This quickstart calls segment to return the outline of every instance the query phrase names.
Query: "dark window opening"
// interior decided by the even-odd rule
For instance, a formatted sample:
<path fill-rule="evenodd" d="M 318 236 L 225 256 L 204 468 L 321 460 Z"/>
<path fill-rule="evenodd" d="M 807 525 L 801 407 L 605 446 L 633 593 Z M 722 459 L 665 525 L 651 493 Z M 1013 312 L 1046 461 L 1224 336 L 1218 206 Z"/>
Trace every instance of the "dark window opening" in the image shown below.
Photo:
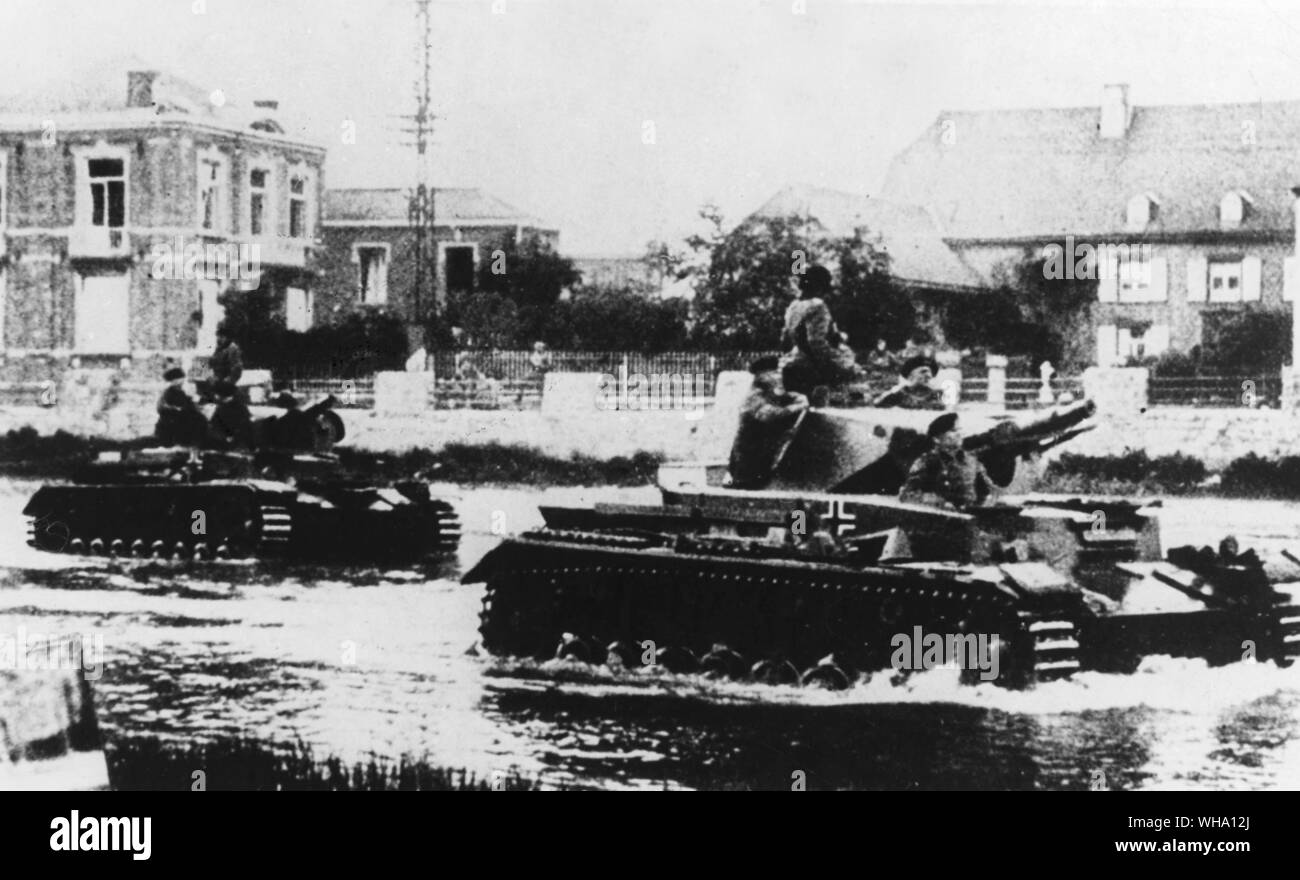
<path fill-rule="evenodd" d="M 461 292 L 473 290 L 474 272 L 474 247 L 446 247 L 445 255 L 446 288 L 448 292 Z"/>

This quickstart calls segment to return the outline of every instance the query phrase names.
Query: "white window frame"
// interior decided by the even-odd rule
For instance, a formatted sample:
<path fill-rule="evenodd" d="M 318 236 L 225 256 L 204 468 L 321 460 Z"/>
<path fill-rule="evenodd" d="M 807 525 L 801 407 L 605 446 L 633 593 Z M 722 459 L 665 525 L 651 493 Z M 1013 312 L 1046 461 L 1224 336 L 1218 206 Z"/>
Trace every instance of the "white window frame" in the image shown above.
<path fill-rule="evenodd" d="M 306 332 L 314 326 L 314 293 L 311 287 L 300 287 L 286 286 L 284 290 L 285 302 L 285 329 L 297 332 Z M 303 304 L 305 315 L 305 323 L 299 328 L 291 326 L 290 319 L 291 315 L 289 299 L 292 290 L 300 290 L 303 294 Z"/>
<path fill-rule="evenodd" d="M 315 199 L 314 195 L 315 177 L 314 171 L 304 163 L 290 164 L 287 185 L 287 225 L 286 234 L 291 238 L 305 241 L 314 239 Z M 297 200 L 303 201 L 303 235 L 294 236 L 292 228 L 293 204 Z M 293 191 L 293 184 L 296 179 L 303 180 L 303 191 L 300 198 Z"/>
<path fill-rule="evenodd" d="M 1151 193 L 1143 193 L 1130 198 L 1126 205 L 1125 212 L 1126 227 L 1130 231 L 1140 231 L 1146 229 L 1156 218 L 1158 212 L 1159 204 Z"/>
<path fill-rule="evenodd" d="M 1157 357 L 1168 351 L 1169 329 L 1167 325 L 1156 322 L 1149 325 L 1141 336 L 1133 336 L 1131 329 L 1123 326 L 1117 327 L 1117 359 L 1121 364 L 1130 360 L 1142 360 L 1149 357 Z M 1165 345 L 1157 350 L 1149 351 L 1147 350 L 1159 336 L 1165 336 Z M 1154 339 L 1151 333 L 1159 327 L 1163 331 L 1155 334 Z"/>
<path fill-rule="evenodd" d="M 277 233 L 276 189 L 274 168 L 267 162 L 260 161 L 250 163 L 246 169 L 245 187 L 247 194 L 244 213 L 247 235 L 254 237 L 275 237 Z M 262 232 L 254 232 L 252 227 L 253 211 L 253 196 L 257 192 L 262 193 Z M 266 176 L 265 186 L 260 190 L 255 190 L 252 183 L 252 175 L 256 172 L 263 172 Z"/>
<path fill-rule="evenodd" d="M 439 274 L 443 281 L 443 288 L 450 293 L 451 288 L 447 285 L 446 262 L 446 251 L 450 248 L 471 248 L 473 253 L 473 275 L 476 279 L 480 266 L 480 254 L 478 242 L 454 241 L 440 241 L 438 245 L 438 262 Z"/>
<path fill-rule="evenodd" d="M 125 349 L 106 349 L 87 347 L 82 344 L 82 329 L 80 325 L 79 304 L 80 299 L 85 293 L 86 280 L 90 277 L 101 277 L 99 273 L 75 272 L 74 276 L 73 337 L 73 350 L 79 353 L 92 354 L 128 355 L 132 352 L 131 330 L 131 318 L 133 303 L 130 272 L 114 273 L 106 274 L 123 280 L 126 288 Z"/>
<path fill-rule="evenodd" d="M 1238 258 L 1233 260 L 1219 259 L 1209 259 L 1207 266 L 1207 297 L 1209 303 L 1235 303 L 1242 302 L 1244 298 L 1245 272 L 1243 259 Z M 1214 283 L 1216 279 L 1216 266 L 1220 269 L 1219 277 L 1223 278 L 1225 283 L 1221 289 L 1221 293 L 1216 294 Z M 1237 283 L 1235 289 L 1230 287 L 1227 282 L 1235 277 Z M 1235 270 L 1235 272 L 1222 270 Z"/>
<path fill-rule="evenodd" d="M 353 244 L 352 251 L 352 262 L 357 265 L 357 284 L 358 288 L 357 301 L 364 305 L 383 305 L 387 303 L 389 273 L 391 268 L 391 245 L 383 242 L 358 242 Z M 373 299 L 367 299 L 365 290 L 362 284 L 364 265 L 362 250 L 382 250 L 384 254 L 382 281 L 377 297 Z"/>
<path fill-rule="evenodd" d="M 93 225 L 93 201 L 91 195 L 89 161 L 102 159 L 119 160 L 123 162 L 123 229 L 129 229 L 131 225 L 131 148 L 125 145 L 111 145 L 101 139 L 96 145 L 74 148 L 76 187 L 74 199 L 74 222 L 77 227 L 109 229 L 107 201 L 105 205 L 105 222 L 101 228 Z"/>
<path fill-rule="evenodd" d="M 1119 255 L 1116 264 L 1116 283 L 1117 301 L 1121 303 L 1136 303 L 1152 301 L 1153 293 L 1152 260 L 1135 259 L 1132 252 Z M 1135 264 L 1139 269 L 1134 270 Z"/>
<path fill-rule="evenodd" d="M 228 156 L 215 146 L 199 150 L 196 161 L 196 229 L 218 235 L 228 234 L 230 230 L 230 161 Z M 213 221 L 211 226 L 205 226 L 204 195 L 210 189 L 215 191 L 214 200 Z M 215 168 L 215 179 L 210 178 L 209 173 Z"/>

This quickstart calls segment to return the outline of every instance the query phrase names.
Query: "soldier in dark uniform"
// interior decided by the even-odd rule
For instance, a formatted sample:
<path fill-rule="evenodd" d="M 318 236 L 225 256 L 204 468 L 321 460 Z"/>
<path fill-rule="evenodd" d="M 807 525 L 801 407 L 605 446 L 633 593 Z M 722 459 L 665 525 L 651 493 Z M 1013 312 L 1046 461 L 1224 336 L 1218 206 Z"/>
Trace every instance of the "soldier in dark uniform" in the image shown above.
<path fill-rule="evenodd" d="M 207 424 L 198 406 L 184 389 L 185 372 L 180 367 L 172 367 L 165 372 L 163 378 L 168 383 L 157 403 L 158 420 L 155 429 L 155 435 L 159 442 L 165 445 L 183 445 L 196 446 L 201 444 L 206 434 Z"/>
<path fill-rule="evenodd" d="M 846 343 L 847 337 L 839 330 L 823 297 L 833 290 L 831 273 L 822 265 L 811 265 L 799 280 L 800 296 L 787 308 L 781 343 L 791 348 L 783 361 L 784 381 L 790 389 L 807 392 L 819 385 L 831 386 L 848 384 L 865 379 L 865 373 L 857 364 L 853 353 Z"/>
<path fill-rule="evenodd" d="M 898 407 L 910 409 L 944 409 L 943 392 L 930 385 L 931 381 L 938 370 L 938 364 L 931 358 L 923 354 L 908 358 L 901 366 L 899 371 L 904 380 L 896 386 L 876 399 L 872 405 L 876 407 Z"/>
<path fill-rule="evenodd" d="M 729 466 L 732 487 L 759 488 L 768 482 L 802 415 L 808 408 L 808 400 L 804 395 L 785 391 L 779 362 L 775 355 L 755 360 L 749 368 L 754 377 L 752 388 L 742 405 L 738 429 L 731 450 Z"/>
<path fill-rule="evenodd" d="M 240 349 L 228 332 L 220 328 L 217 332 L 217 347 L 209 361 L 209 366 L 215 382 L 227 382 L 237 386 L 242 373 L 242 354 Z"/>
<path fill-rule="evenodd" d="M 934 420 L 927 430 L 934 446 L 913 463 L 900 493 L 900 501 L 963 509 L 982 504 L 992 492 L 992 483 L 979 460 L 962 447 L 963 436 L 957 426 L 957 413 L 945 413 Z"/>
<path fill-rule="evenodd" d="M 215 384 L 212 391 L 218 402 L 209 423 L 209 436 L 210 444 L 218 448 L 231 449 L 246 449 L 252 446 L 252 425 L 249 409 L 240 398 L 236 386 L 227 380 Z"/>
<path fill-rule="evenodd" d="M 294 395 L 287 391 L 282 391 L 271 403 L 286 410 L 281 416 L 270 420 L 266 430 L 268 445 L 276 448 L 300 451 L 313 451 L 316 445 L 316 431 L 312 418 L 300 408 L 300 403 Z"/>

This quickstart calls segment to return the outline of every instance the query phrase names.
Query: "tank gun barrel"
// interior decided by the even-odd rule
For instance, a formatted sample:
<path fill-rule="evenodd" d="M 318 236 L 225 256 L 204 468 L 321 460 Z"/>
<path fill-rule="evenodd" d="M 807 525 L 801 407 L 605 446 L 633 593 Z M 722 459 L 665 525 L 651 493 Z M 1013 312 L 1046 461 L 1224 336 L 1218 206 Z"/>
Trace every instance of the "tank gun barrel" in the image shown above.
<path fill-rule="evenodd" d="M 1095 403 L 1089 399 L 1077 404 L 1051 413 L 1041 419 L 1019 425 L 1007 421 L 988 430 L 966 437 L 963 442 L 964 449 L 977 455 L 991 454 L 1005 456 L 1043 452 L 1092 429 L 1096 425 L 1082 424 L 1096 412 Z"/>

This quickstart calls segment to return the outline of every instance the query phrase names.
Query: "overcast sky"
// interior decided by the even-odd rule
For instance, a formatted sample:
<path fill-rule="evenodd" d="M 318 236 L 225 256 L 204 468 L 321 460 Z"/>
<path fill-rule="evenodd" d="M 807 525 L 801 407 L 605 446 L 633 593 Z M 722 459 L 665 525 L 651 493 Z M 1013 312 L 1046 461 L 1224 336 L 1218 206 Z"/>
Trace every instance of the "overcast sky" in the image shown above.
<path fill-rule="evenodd" d="M 878 191 L 888 160 L 946 108 L 1096 105 L 1104 82 L 1128 82 L 1136 104 L 1300 99 L 1300 6 L 1278 0 L 1231 0 L 1221 3 L 886 4 L 824 0 L 445 0 L 432 3 L 433 89 L 437 121 L 434 176 L 439 185 L 480 186 L 561 229 L 561 248 L 571 253 L 639 251 L 650 237 L 681 238 L 703 202 L 714 201 L 735 221 L 789 182 L 806 182 L 866 193 Z M 418 44 L 412 0 L 0 0 L 0 92 L 30 89 L 47 77 L 76 77 L 76 70 L 126 54 L 226 94 L 234 103 L 272 96 L 327 149 L 329 186 L 408 186 L 414 177 L 413 149 L 402 146 L 397 114 L 412 112 Z M 343 121 L 356 122 L 357 144 L 342 143 Z"/>

